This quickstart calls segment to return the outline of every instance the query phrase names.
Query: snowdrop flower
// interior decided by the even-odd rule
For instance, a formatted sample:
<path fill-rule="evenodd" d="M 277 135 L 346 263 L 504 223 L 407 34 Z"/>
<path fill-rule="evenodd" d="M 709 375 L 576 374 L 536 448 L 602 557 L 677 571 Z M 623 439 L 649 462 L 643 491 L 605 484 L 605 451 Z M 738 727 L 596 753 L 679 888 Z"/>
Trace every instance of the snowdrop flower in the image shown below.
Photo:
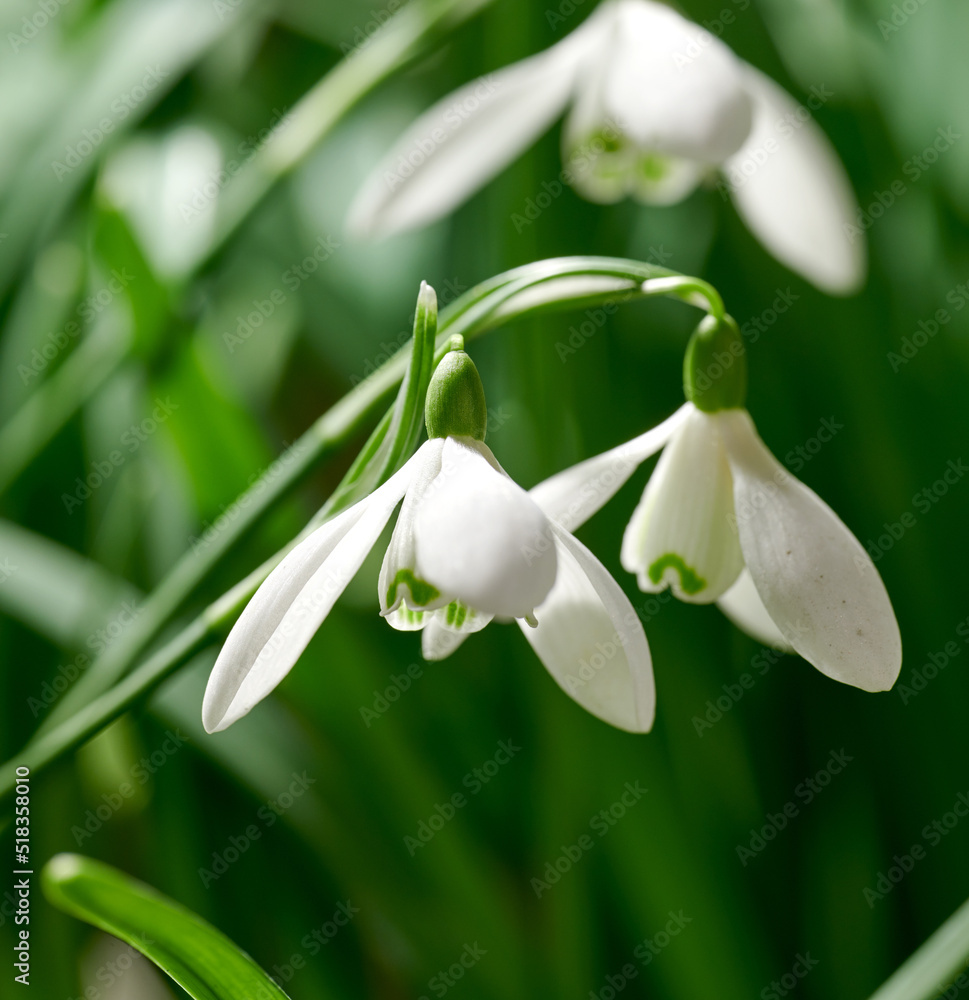
<path fill-rule="evenodd" d="M 687 356 L 687 396 L 693 398 L 665 422 L 643 436 L 558 474 L 530 492 L 545 513 L 571 531 L 599 509 L 649 456 L 665 449 L 624 534 L 621 557 L 625 569 L 636 574 L 642 591 L 655 592 L 669 586 L 680 600 L 697 603 L 716 602 L 736 624 L 764 643 L 797 652 L 830 678 L 870 691 L 888 690 L 900 674 L 901 648 L 899 630 L 886 590 L 868 553 L 834 512 L 812 491 L 786 471 L 765 446 L 743 404 L 745 376 L 740 336 L 731 320 L 719 326 L 713 319 L 702 324 Z"/>
<path fill-rule="evenodd" d="M 751 230 L 779 260 L 829 293 L 848 294 L 862 282 L 866 267 L 864 240 L 846 235 L 858 208 L 840 160 L 808 110 L 765 75 L 737 58 L 724 43 L 664 4 L 648 0 L 607 0 L 576 30 L 549 49 L 474 82 L 449 95 L 421 116 L 364 184 L 351 207 L 347 225 L 357 234 L 382 236 L 427 223 L 448 213 L 508 164 L 570 107 L 563 134 L 564 167 L 560 180 L 548 182 L 536 194 L 523 224 L 561 192 L 563 181 L 594 202 L 609 203 L 629 195 L 651 204 L 670 204 L 685 198 L 702 180 L 722 172 L 721 193 L 729 194 Z"/>
<path fill-rule="evenodd" d="M 588 549 L 548 517 L 526 493 L 507 476 L 484 441 L 488 414 L 476 367 L 462 350 L 451 350 L 440 363 L 429 385 L 426 409 L 428 439 L 398 472 L 368 497 L 334 517 L 294 548 L 263 583 L 233 628 L 211 673 L 203 703 L 203 723 L 209 733 L 224 729 L 253 709 L 289 672 L 380 535 L 399 501 L 404 500 L 378 577 L 380 612 L 394 628 L 422 631 L 425 658 L 443 659 L 468 635 L 492 621 L 515 619 L 555 681 L 586 709 L 615 726 L 634 732 L 647 732 L 653 723 L 655 698 L 650 654 L 642 624 L 620 587 Z"/>

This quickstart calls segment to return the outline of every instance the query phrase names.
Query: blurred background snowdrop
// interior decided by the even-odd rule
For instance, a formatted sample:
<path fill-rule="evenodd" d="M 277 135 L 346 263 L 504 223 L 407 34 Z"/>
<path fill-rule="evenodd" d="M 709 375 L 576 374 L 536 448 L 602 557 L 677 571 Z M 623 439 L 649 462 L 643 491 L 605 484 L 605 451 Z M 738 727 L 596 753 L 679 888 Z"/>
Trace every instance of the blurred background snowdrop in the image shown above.
<path fill-rule="evenodd" d="M 562 138 L 565 179 L 592 202 L 611 203 L 630 195 L 648 204 L 673 204 L 719 170 L 725 175 L 718 188 L 731 194 L 742 217 L 775 256 L 825 290 L 843 294 L 857 290 L 865 275 L 865 241 L 847 232 L 858 209 L 847 176 L 812 114 L 761 72 L 737 59 L 720 38 L 656 0 L 609 0 L 570 35 L 545 52 L 475 81 L 445 98 L 418 119 L 364 185 L 350 209 L 349 227 L 362 235 L 384 235 L 432 221 L 451 210 L 538 137 L 570 106 Z"/>
<path fill-rule="evenodd" d="M 655 186 L 608 202 L 562 177 L 581 147 L 577 83 L 524 132 L 515 151 L 469 183 L 437 217 L 381 240 L 354 240 L 344 227 L 350 204 L 399 139 L 436 102 L 597 31 L 615 15 L 595 1 L 467 3 L 422 46 L 413 25 L 444 2 L 73 0 L 57 5 L 15 0 L 0 5 L 0 726 L 4 760 L 16 756 L 39 727 L 73 715 L 68 687 L 90 676 L 94 659 L 133 640 L 175 565 L 183 583 L 223 543 L 231 554 L 192 588 L 166 586 L 178 628 L 297 535 L 339 482 L 369 426 L 305 477 L 283 505 L 234 537 L 263 492 L 238 501 L 261 477 L 287 474 L 277 459 L 319 416 L 409 339 L 415 293 L 426 278 L 447 304 L 487 277 L 532 260 L 581 252 L 648 260 L 708 279 L 723 293 L 749 350 L 748 408 L 767 447 L 842 518 L 883 577 L 901 627 L 906 657 L 895 690 L 875 695 L 853 689 L 757 643 L 712 608 L 640 591 L 619 560 L 622 535 L 652 471 L 647 463 L 577 535 L 619 583 L 650 637 L 660 709 L 649 737 L 618 732 L 564 697 L 516 629 L 488 627 L 439 665 L 421 660 L 414 639 L 377 621 L 373 594 L 389 532 L 380 540 L 286 680 L 247 717 L 214 738 L 203 733 L 198 711 L 223 633 L 138 709 L 32 783 L 33 846 L 39 860 L 78 847 L 73 829 L 101 823 L 80 848 L 152 882 L 226 932 L 298 996 L 420 996 L 476 942 L 487 952 L 452 990 L 469 997 L 588 996 L 633 962 L 629 994 L 750 1000 L 789 972 L 799 951 L 821 958 L 798 988 L 826 1000 L 865 998 L 966 896 L 966 823 L 934 831 L 966 788 L 964 523 L 964 392 L 969 369 L 969 65 L 963 55 L 969 12 L 961 0 L 896 3 L 877 0 L 684 0 L 667 19 L 716 40 L 682 71 L 684 81 L 718 51 L 731 79 L 770 79 L 793 103 L 789 151 L 821 133 L 854 192 L 839 278 L 868 257 L 868 278 L 853 298 L 832 298 L 831 273 L 772 243 L 752 215 L 734 165 L 755 131 L 698 159 L 712 174 L 656 203 Z M 681 302 L 627 302 L 616 300 L 514 321 L 475 343 L 474 356 L 488 390 L 490 446 L 523 489 L 635 437 L 682 405 L 682 352 L 699 316 Z M 88 958 L 96 934 L 50 909 L 36 892 L 34 997 L 62 1000 L 95 983 Z M 795 790 L 841 749 L 854 760 L 808 806 Z M 523 749 L 471 798 L 466 781 L 509 739 Z M 141 785 L 132 776 L 176 727 L 190 739 Z M 639 133 L 603 131 L 623 171 L 647 149 Z M 738 856 L 790 802 L 798 814 L 744 865 Z M 440 808 L 455 814 L 412 858 L 403 841 Z M 348 898 L 360 912 L 332 938 L 320 931 Z M 916 844 L 925 854 L 897 883 L 885 875 Z M 9 955 L 15 937 L 0 887 L 0 944 Z M 302 774 L 313 783 L 285 809 L 272 808 Z M 671 911 L 693 919 L 659 949 Z M 538 898 L 530 883 L 549 867 L 560 879 Z M 621 806 L 626 784 L 649 789 L 632 809 Z M 410 10 L 404 38 L 382 28 Z M 369 79 L 378 57 L 396 68 Z"/>

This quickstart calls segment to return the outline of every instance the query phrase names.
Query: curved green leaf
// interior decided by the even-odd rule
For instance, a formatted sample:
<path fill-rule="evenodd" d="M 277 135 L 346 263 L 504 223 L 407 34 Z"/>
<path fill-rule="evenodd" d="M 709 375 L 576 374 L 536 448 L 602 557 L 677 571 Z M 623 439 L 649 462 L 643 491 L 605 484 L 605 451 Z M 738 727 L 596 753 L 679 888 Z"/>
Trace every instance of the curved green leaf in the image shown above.
<path fill-rule="evenodd" d="M 926 1000 L 941 993 L 950 979 L 963 968 L 969 955 L 969 901 L 967 901 L 871 996 L 870 1000 Z"/>
<path fill-rule="evenodd" d="M 121 939 L 146 956 L 197 1000 L 288 1000 L 287 994 L 245 953 L 220 932 L 196 915 L 152 888 L 105 864 L 75 854 L 60 854 L 51 859 L 42 873 L 44 891 L 50 902 L 65 912 Z"/>

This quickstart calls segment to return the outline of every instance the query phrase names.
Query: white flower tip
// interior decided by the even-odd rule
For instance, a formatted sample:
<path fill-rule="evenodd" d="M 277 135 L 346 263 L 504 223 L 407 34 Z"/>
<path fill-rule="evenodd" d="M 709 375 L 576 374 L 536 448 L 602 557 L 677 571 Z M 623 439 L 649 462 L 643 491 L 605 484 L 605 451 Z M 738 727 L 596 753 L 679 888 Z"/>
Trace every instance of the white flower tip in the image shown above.
<path fill-rule="evenodd" d="M 227 726 L 219 724 L 217 717 L 209 718 L 203 713 L 202 719 L 204 729 L 207 734 L 212 735 L 223 730 Z"/>
<path fill-rule="evenodd" d="M 422 655 L 425 660 L 431 662 L 441 661 L 449 657 L 462 643 L 468 633 L 463 633 L 450 630 L 440 626 L 436 620 L 432 620 L 424 629 L 422 637 Z"/>
<path fill-rule="evenodd" d="M 861 291 L 867 281 L 868 271 L 867 251 L 863 235 L 856 242 L 846 249 L 844 258 L 837 267 L 823 271 L 817 266 L 811 270 L 805 269 L 805 274 L 820 290 L 837 297 L 850 297 Z"/>
<path fill-rule="evenodd" d="M 235 699 L 226 682 L 224 665 L 217 660 L 209 679 L 203 698 L 202 713 L 202 723 L 205 730 L 210 735 L 226 729 L 249 712 L 249 707 L 241 711 L 233 707 Z"/>
<path fill-rule="evenodd" d="M 227 721 L 225 713 L 213 708 L 209 703 L 208 692 L 206 692 L 206 698 L 203 703 L 202 716 L 202 723 L 206 733 L 210 735 L 221 731 L 231 725 L 231 721 Z"/>
<path fill-rule="evenodd" d="M 744 557 L 764 613 L 799 654 L 832 679 L 872 692 L 892 687 L 901 669 L 901 640 L 898 625 L 887 591 L 868 553 L 837 515 L 814 493 L 781 466 L 760 439 L 746 411 L 724 411 L 719 420 L 726 439 L 735 483 L 737 520 Z M 751 617 L 751 607 L 744 608 L 740 602 L 733 609 Z"/>
<path fill-rule="evenodd" d="M 637 708 L 637 725 L 633 728 L 623 730 L 635 734 L 647 734 L 651 732 L 655 721 L 655 706 L 652 711 L 647 715 L 643 715 Z"/>
<path fill-rule="evenodd" d="M 371 242 L 376 241 L 387 234 L 381 232 L 378 223 L 379 218 L 376 206 L 366 186 L 358 195 L 351 204 L 344 221 L 344 232 L 347 237 L 356 242 Z"/>
<path fill-rule="evenodd" d="M 593 554 L 553 521 L 553 530 L 559 555 L 558 572 L 554 588 L 536 612 L 541 624 L 533 629 L 519 618 L 520 629 L 558 685 L 576 702 L 601 720 L 627 732 L 644 733 L 651 729 L 655 713 L 655 692 L 649 648 L 639 616 L 619 586 Z"/>
<path fill-rule="evenodd" d="M 896 626 L 891 634 L 876 637 L 873 641 L 869 657 L 853 664 L 845 676 L 836 679 L 870 693 L 886 692 L 892 689 L 901 674 L 902 656 L 901 640 L 896 623 L 892 623 Z"/>
<path fill-rule="evenodd" d="M 867 254 L 865 236 L 857 224 L 858 204 L 847 174 L 832 144 L 815 121 L 809 118 L 792 133 L 783 126 L 800 107 L 791 96 L 768 77 L 751 66 L 744 65 L 745 80 L 756 105 L 754 126 L 745 145 L 723 165 L 738 213 L 771 254 L 826 293 L 843 297 L 857 292 L 867 278 Z M 764 160 L 764 149 L 774 150 Z"/>

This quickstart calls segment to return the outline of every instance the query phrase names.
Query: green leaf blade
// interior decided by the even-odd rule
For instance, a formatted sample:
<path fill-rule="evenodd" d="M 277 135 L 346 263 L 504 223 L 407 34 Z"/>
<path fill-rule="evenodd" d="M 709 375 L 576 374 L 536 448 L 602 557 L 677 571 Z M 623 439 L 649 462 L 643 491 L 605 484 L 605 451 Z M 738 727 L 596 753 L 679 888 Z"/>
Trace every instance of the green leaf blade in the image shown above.
<path fill-rule="evenodd" d="M 197 1000 L 289 1000 L 287 994 L 245 953 L 220 932 L 192 912 L 150 887 L 105 864 L 75 854 L 60 854 L 51 859 L 42 873 L 43 890 L 51 903 L 67 913 L 119 938 L 143 954 Z"/>

